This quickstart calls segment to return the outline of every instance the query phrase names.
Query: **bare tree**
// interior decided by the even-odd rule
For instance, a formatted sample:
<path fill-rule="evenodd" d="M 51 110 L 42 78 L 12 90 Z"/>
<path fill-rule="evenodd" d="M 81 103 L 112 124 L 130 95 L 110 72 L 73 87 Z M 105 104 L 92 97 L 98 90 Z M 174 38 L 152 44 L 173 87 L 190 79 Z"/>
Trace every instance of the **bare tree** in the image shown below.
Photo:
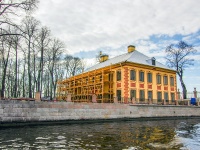
<path fill-rule="evenodd" d="M 192 45 L 188 45 L 186 42 L 182 41 L 181 41 L 177 44 L 172 44 L 167 47 L 165 51 L 167 55 L 166 57 L 168 66 L 171 68 L 174 68 L 176 70 L 179 77 L 183 92 L 183 98 L 186 99 L 187 97 L 187 91 L 186 86 L 183 80 L 183 75 L 185 68 L 190 67 L 188 66 L 193 65 L 194 59 L 192 59 L 188 56 L 195 53 L 196 51 L 193 47 Z"/>
<path fill-rule="evenodd" d="M 65 75 L 66 73 L 66 78 L 79 74 L 83 72 L 84 72 L 84 64 L 83 60 L 78 57 L 74 57 L 70 55 L 66 55 L 64 59 L 64 62 L 63 63 L 65 67 L 66 72 Z"/>
<path fill-rule="evenodd" d="M 14 96 L 11 94 L 13 94 L 14 80 L 14 73 L 13 66 L 14 68 L 14 63 L 12 59 L 9 59 L 8 61 L 8 65 L 6 74 L 5 83 L 5 97 L 10 97 Z"/>
<path fill-rule="evenodd" d="M 63 64 L 66 70 L 65 74 L 67 74 L 65 76 L 66 78 L 71 77 L 71 69 L 70 65 L 71 67 L 71 63 L 73 60 L 73 56 L 69 55 L 66 55 L 64 59 L 64 60 Z"/>
<path fill-rule="evenodd" d="M 1 0 L 0 3 L 0 36 L 13 35 L 20 34 L 18 33 L 9 33 L 5 28 L 6 26 L 10 26 L 17 27 L 19 29 L 20 29 L 17 24 L 10 19 L 11 17 L 9 16 L 19 16 L 20 9 L 21 10 L 23 10 L 27 12 L 30 12 L 36 8 L 37 8 L 38 0 Z"/>
<path fill-rule="evenodd" d="M 17 35 L 17 32 L 18 33 L 20 32 L 17 28 L 13 28 L 14 32 L 13 30 L 12 33 L 16 33 L 16 34 L 16 35 L 10 35 L 11 38 L 13 42 L 12 46 L 14 50 L 15 59 L 15 63 L 14 70 L 15 71 L 14 76 L 15 80 L 14 78 L 14 84 L 12 94 L 13 97 L 17 97 L 18 83 L 18 59 L 19 47 L 21 47 L 20 43 L 21 41 L 21 36 Z"/>
<path fill-rule="evenodd" d="M 43 78 L 44 64 L 44 51 L 48 49 L 48 47 L 50 40 L 50 30 L 46 27 L 42 27 L 37 36 L 37 48 L 38 48 L 40 52 L 39 59 L 39 66 L 37 78 L 37 91 L 42 91 L 43 82 Z"/>
<path fill-rule="evenodd" d="M 1 43 L 0 48 L 0 53 L 2 54 L 0 54 L 2 58 L 2 79 L 1 84 L 1 88 L 0 92 L 1 90 L 0 96 L 3 97 L 4 97 L 5 88 L 6 77 L 8 65 L 10 54 L 11 49 L 12 45 L 12 41 L 13 42 L 10 38 L 5 37 L 1 37 L 0 42 L 1 42 L 0 45 Z"/>
<path fill-rule="evenodd" d="M 28 17 L 25 17 L 22 23 L 22 28 L 24 31 L 24 36 L 26 37 L 27 51 L 28 51 L 27 54 L 27 59 L 28 75 L 29 87 L 28 89 L 29 93 L 29 97 L 32 98 L 32 77 L 31 73 L 32 75 L 31 64 L 31 51 L 33 47 L 34 40 L 37 30 L 38 32 L 39 21 L 35 19 L 35 18 L 31 16 L 26 16 Z"/>
<path fill-rule="evenodd" d="M 27 58 L 26 53 L 24 50 L 22 50 L 24 55 L 23 54 L 24 58 L 22 61 L 23 67 L 21 75 L 21 79 L 22 91 L 22 96 L 25 97 L 27 96 L 25 90 L 27 86 L 26 80 L 27 76 L 26 73 L 27 75 L 26 71 L 27 67 L 26 69 Z"/>
<path fill-rule="evenodd" d="M 51 44 L 50 48 L 46 52 L 48 56 L 48 68 L 50 75 L 50 92 L 51 90 L 50 94 L 50 98 L 55 97 L 56 88 L 58 79 L 58 75 L 57 75 L 56 71 L 58 71 L 58 65 L 60 65 L 61 57 L 61 53 L 62 55 L 64 48 L 64 43 L 57 39 L 53 39 L 51 43 Z"/>
<path fill-rule="evenodd" d="M 70 70 L 71 76 L 78 75 L 76 74 L 82 73 L 82 60 L 80 58 L 76 57 L 75 56 L 71 62 L 70 66 Z"/>

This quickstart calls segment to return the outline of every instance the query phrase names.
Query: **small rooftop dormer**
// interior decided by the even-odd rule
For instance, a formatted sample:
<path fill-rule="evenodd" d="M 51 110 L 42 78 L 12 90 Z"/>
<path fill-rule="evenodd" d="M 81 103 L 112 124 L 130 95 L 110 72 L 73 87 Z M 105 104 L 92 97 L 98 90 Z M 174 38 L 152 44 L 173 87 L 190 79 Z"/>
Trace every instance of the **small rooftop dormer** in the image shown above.
<path fill-rule="evenodd" d="M 156 60 L 153 56 L 152 58 L 147 59 L 148 64 L 151 65 L 156 66 Z"/>
<path fill-rule="evenodd" d="M 156 60 L 153 56 L 151 59 L 152 65 L 156 66 L 154 65 L 156 65 Z"/>
<path fill-rule="evenodd" d="M 135 51 L 135 46 L 133 45 L 129 45 L 128 48 L 128 53 L 130 53 L 134 51 Z"/>

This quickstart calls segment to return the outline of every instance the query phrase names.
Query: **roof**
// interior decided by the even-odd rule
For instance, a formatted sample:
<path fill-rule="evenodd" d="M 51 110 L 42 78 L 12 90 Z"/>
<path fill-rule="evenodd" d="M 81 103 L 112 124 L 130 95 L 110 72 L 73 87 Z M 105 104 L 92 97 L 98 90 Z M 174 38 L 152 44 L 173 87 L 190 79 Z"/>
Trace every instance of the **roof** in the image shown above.
<path fill-rule="evenodd" d="M 155 65 L 152 65 L 152 61 L 150 60 L 154 59 L 155 60 L 154 56 L 153 58 L 152 58 L 145 55 L 136 50 L 134 50 L 134 51 L 130 53 L 126 53 L 115 57 L 107 60 L 103 62 L 97 64 L 87 69 L 86 69 L 85 73 L 86 72 L 102 68 L 108 66 L 115 64 L 126 62 L 130 62 L 140 64 L 151 66 L 153 66 Z M 161 63 L 157 61 L 156 62 L 155 66 L 157 67 L 167 69 L 172 70 L 174 69 L 171 69 Z"/>

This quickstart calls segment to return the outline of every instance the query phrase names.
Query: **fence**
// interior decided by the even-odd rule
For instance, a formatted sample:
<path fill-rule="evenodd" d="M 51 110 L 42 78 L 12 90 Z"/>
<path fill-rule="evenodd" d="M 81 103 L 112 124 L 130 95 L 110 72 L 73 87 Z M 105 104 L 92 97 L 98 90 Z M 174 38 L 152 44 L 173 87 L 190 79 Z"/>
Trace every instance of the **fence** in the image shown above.
<path fill-rule="evenodd" d="M 200 99 L 200 92 L 197 91 L 195 87 L 193 92 L 187 92 L 187 99 L 196 98 L 196 99 Z M 179 92 L 179 88 L 177 93 L 178 95 L 178 99 L 183 99 L 183 93 L 181 92 Z"/>

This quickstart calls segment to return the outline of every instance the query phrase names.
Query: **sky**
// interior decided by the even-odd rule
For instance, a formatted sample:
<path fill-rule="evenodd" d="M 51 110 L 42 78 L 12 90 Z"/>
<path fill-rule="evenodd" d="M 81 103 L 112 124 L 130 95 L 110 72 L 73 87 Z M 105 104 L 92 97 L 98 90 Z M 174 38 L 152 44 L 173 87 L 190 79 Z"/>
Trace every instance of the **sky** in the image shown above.
<path fill-rule="evenodd" d="M 41 0 L 38 9 L 34 14 L 34 17 L 41 21 L 42 25 L 49 27 L 52 33 L 52 35 L 62 40 L 66 46 L 66 53 L 83 58 L 87 67 L 94 65 L 96 62 L 95 58 L 99 51 L 109 55 L 109 59 L 120 54 L 127 53 L 127 45 L 135 45 L 138 51 L 150 57 L 155 57 L 156 60 L 164 64 L 166 63 L 165 55 L 165 50 L 168 45 L 177 43 L 182 40 L 189 44 L 194 46 L 197 51 L 195 55 L 189 56 L 194 59 L 194 65 L 186 69 L 184 73 L 184 80 L 188 91 L 192 92 L 195 86 L 199 92 L 200 90 L 200 0 Z M 178 83 L 178 88 L 182 89 L 179 82 Z M 179 81 L 178 76 L 177 81 Z"/>

